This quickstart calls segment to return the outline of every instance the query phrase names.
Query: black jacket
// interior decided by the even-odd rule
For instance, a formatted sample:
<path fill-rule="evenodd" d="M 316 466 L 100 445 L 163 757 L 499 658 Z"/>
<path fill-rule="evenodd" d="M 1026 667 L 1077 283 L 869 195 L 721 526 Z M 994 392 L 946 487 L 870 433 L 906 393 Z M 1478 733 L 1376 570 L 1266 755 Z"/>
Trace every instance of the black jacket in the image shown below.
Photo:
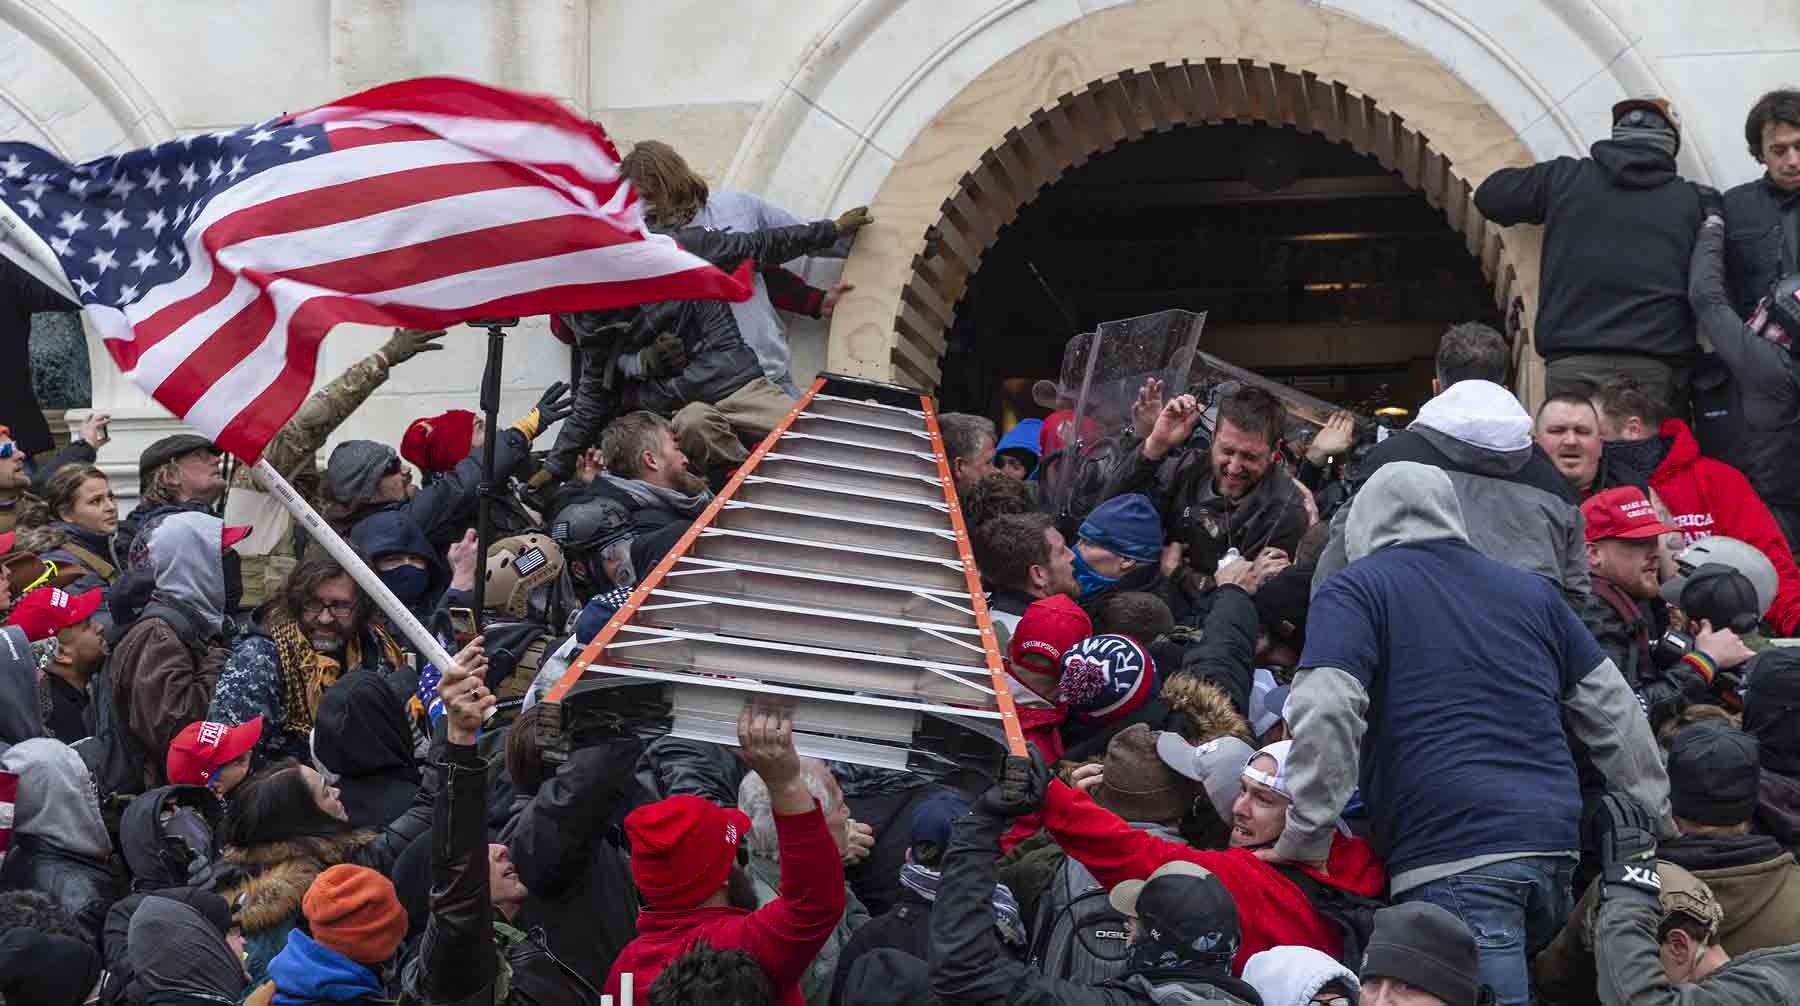
<path fill-rule="evenodd" d="M 0 425 L 8 426 L 20 448 L 29 455 L 51 450 L 55 443 L 35 393 L 29 354 L 31 314 L 41 312 L 72 312 L 78 307 L 40 282 L 4 256 L 0 256 L 0 418 Z"/>
<path fill-rule="evenodd" d="M 1003 953 L 993 922 L 992 899 L 1000 837 L 1012 823 L 976 809 L 954 823 L 937 897 L 931 913 L 930 984 L 936 998 L 964 1006 L 1136 1006 L 1148 1003 L 1202 1006 L 1260 1006 L 1260 999 L 1251 987 L 1227 974 L 1202 973 L 1194 970 L 1131 972 L 1093 987 L 1049 978 Z"/>
<path fill-rule="evenodd" d="M 1252 559 L 1265 547 L 1278 548 L 1292 555 L 1310 523 L 1301 491 L 1283 465 L 1271 464 L 1258 484 L 1237 501 L 1226 498 L 1215 491 L 1207 442 L 1198 436 L 1157 462 L 1144 458 L 1140 441 L 1115 453 L 1098 499 L 1102 502 L 1125 493 L 1144 493 L 1164 516 L 1166 541 L 1187 544 L 1187 564 L 1201 576 L 1210 576 L 1229 549 L 1236 548 L 1245 560 Z"/>
<path fill-rule="evenodd" d="M 1764 502 L 1773 506 L 1800 505 L 1800 466 L 1792 463 L 1800 454 L 1800 363 L 1790 350 L 1749 331 L 1726 289 L 1725 232 L 1716 226 L 1702 227 L 1691 264 L 1690 297 L 1700 329 L 1713 344 L 1716 355 L 1694 375 L 1695 418 L 1694 433 L 1704 453 L 1741 470 Z"/>
<path fill-rule="evenodd" d="M 1678 175 L 1674 157 L 1646 145 L 1607 140 L 1593 144 L 1590 159 L 1559 158 L 1528 167 L 1500 169 L 1489 175 L 1473 195 L 1477 210 L 1502 227 L 1525 223 L 1544 225 L 1540 299 L 1533 329 L 1537 352 L 1549 360 L 1576 353 L 1628 353 L 1683 358 L 1698 350 L 1688 303 L 1686 274 L 1701 216 L 1698 193 Z"/>
<path fill-rule="evenodd" d="M 582 361 L 574 411 L 562 428 L 546 465 L 562 479 L 572 474 L 578 453 L 596 441 L 599 432 L 617 412 L 643 408 L 668 416 L 688 403 L 716 403 L 763 374 L 759 361 L 741 335 L 728 302 L 718 300 L 660 301 L 626 312 L 585 313 L 563 316 L 578 340 Z M 729 272 L 748 259 L 759 270 L 832 247 L 839 239 L 834 221 L 822 221 L 745 233 L 685 227 L 671 234 L 683 249 Z M 677 334 L 686 348 L 686 368 L 672 377 L 631 379 L 617 372 L 619 358 L 647 347 L 663 332 Z"/>
<path fill-rule="evenodd" d="M 857 1006 L 867 998 L 848 986 L 852 969 L 858 959 L 878 949 L 898 950 L 923 962 L 929 957 L 932 903 L 909 888 L 902 887 L 897 902 L 888 912 L 872 919 L 854 931 L 839 956 L 830 997 L 830 1006 Z"/>
<path fill-rule="evenodd" d="M 56 848 L 37 836 L 15 835 L 0 869 L 0 891 L 34 890 L 48 895 L 72 915 L 87 935 L 89 943 L 98 947 L 107 911 L 126 892 L 123 874 L 114 864 L 92 859 Z"/>
<path fill-rule="evenodd" d="M 578 750 L 534 795 L 519 798 L 517 812 L 499 836 L 530 895 L 516 920 L 524 926 L 541 928 L 551 950 L 592 985 L 603 986 L 616 955 L 637 936 L 638 900 L 621 827 L 624 814 L 633 806 L 637 788 L 629 770 L 639 750 L 636 739 L 623 739 Z"/>
<path fill-rule="evenodd" d="M 363 668 L 344 676 L 323 694 L 315 719 L 312 750 L 321 763 L 339 777 L 340 798 L 354 828 L 380 827 L 402 815 L 417 795 L 421 776 L 414 760 L 412 731 L 403 698 L 381 673 Z"/>
<path fill-rule="evenodd" d="M 1583 600 L 1578 613 L 1606 656 L 1614 662 L 1637 697 L 1654 731 L 1691 704 L 1708 704 L 1713 702 L 1710 686 L 1696 671 L 1682 664 L 1660 670 L 1654 662 L 1651 648 L 1667 627 L 1666 611 L 1661 601 L 1637 602 L 1606 578 L 1595 576 L 1592 580 L 1592 593 Z"/>
<path fill-rule="evenodd" d="M 414 960 L 404 970 L 405 991 L 423 1006 L 597 1006 L 600 996 L 591 985 L 545 946 L 541 931 L 525 934 L 509 926 L 496 926 L 489 881 L 484 792 L 487 768 L 474 746 L 445 745 L 445 760 L 432 768 L 440 775 L 433 820 L 431 914 Z M 503 954 L 511 971 L 508 994 L 502 999 L 496 986 Z"/>
<path fill-rule="evenodd" d="M 1775 280 L 1800 269 L 1800 192 L 1783 192 L 1774 185 L 1766 173 L 1760 178 L 1737 186 L 1724 193 L 1727 269 L 1730 280 L 1730 304 L 1740 316 L 1748 317 L 1760 299 L 1768 293 Z"/>

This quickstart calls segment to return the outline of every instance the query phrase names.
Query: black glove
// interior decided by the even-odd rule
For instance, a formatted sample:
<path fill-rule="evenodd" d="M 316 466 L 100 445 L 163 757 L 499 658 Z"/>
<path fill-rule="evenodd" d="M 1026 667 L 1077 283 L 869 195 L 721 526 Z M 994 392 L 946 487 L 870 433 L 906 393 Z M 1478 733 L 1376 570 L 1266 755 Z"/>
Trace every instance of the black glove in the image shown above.
<path fill-rule="evenodd" d="M 1725 214 L 1723 198 L 1720 192 L 1715 188 L 1708 186 L 1696 184 L 1695 189 L 1699 197 L 1703 220 L 1712 216 L 1717 216 L 1723 219 Z"/>
<path fill-rule="evenodd" d="M 638 352 L 638 359 L 643 375 L 647 377 L 661 377 L 680 373 L 687 364 L 686 347 L 677 335 L 666 332 L 658 334 L 653 342 Z"/>
<path fill-rule="evenodd" d="M 977 800 L 972 810 L 997 818 L 1009 819 L 1036 812 L 1044 801 L 1052 775 L 1050 770 L 1036 750 L 1032 747 L 1029 758 L 1010 755 L 1006 757 L 999 780 Z"/>
<path fill-rule="evenodd" d="M 1660 895 L 1660 884 L 1656 867 L 1657 837 L 1654 823 L 1645 809 L 1630 796 L 1608 792 L 1599 802 L 1591 815 L 1592 846 L 1598 851 L 1605 885 L 1618 885 L 1637 889 L 1653 896 Z"/>
<path fill-rule="evenodd" d="M 536 407 L 543 426 L 547 427 L 569 416 L 573 410 L 574 396 L 567 382 L 558 381 L 549 387 L 537 402 Z"/>

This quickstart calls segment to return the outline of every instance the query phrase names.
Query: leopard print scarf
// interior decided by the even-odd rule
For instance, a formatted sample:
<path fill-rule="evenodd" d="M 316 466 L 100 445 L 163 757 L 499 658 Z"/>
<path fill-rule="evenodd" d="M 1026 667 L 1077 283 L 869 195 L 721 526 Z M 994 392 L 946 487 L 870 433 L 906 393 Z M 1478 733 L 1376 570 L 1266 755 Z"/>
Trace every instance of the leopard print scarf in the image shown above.
<path fill-rule="evenodd" d="M 277 649 L 282 683 L 286 732 L 297 737 L 308 737 L 314 726 L 314 718 L 325 690 L 335 684 L 346 666 L 356 668 L 362 665 L 363 636 L 359 634 L 347 642 L 343 659 L 318 653 L 309 642 L 300 624 L 284 611 L 277 611 L 270 619 L 267 630 Z M 368 633 L 382 650 L 382 661 L 389 668 L 399 667 L 404 661 L 398 643 L 380 626 L 370 626 Z"/>

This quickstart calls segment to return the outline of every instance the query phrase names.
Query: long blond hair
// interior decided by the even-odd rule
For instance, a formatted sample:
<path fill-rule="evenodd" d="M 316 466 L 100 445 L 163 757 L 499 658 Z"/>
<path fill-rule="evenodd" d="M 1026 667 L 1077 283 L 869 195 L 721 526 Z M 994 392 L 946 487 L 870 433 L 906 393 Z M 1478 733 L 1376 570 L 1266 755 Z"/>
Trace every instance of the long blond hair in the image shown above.
<path fill-rule="evenodd" d="M 621 162 L 621 170 L 637 189 L 645 204 L 645 218 L 652 227 L 669 228 L 684 226 L 705 206 L 709 196 L 708 185 L 669 144 L 657 140 L 647 140 L 637 143 Z"/>

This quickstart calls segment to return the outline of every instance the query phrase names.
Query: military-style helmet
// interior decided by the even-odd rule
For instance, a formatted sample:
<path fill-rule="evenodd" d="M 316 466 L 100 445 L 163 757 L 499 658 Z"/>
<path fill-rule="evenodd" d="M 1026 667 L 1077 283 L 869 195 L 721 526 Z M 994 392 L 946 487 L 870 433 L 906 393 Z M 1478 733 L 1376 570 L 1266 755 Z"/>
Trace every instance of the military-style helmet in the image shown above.
<path fill-rule="evenodd" d="M 1659 900 L 1663 918 L 1679 912 L 1705 925 L 1707 929 L 1707 942 L 1716 936 L 1724 918 L 1723 907 L 1705 882 L 1680 866 L 1664 861 L 1658 861 L 1657 868 L 1661 888 Z"/>
<path fill-rule="evenodd" d="M 1762 551 L 1738 539 L 1715 535 L 1697 540 L 1675 556 L 1678 576 L 1665 585 L 1664 596 L 1669 603 L 1679 605 L 1680 593 L 1687 580 L 1704 564 L 1720 564 L 1732 568 L 1749 580 L 1755 591 L 1760 614 L 1766 612 L 1773 603 L 1778 589 L 1778 577 L 1772 562 Z"/>
<path fill-rule="evenodd" d="M 602 497 L 586 500 L 564 507 L 557 515 L 550 532 L 553 540 L 573 552 L 581 553 L 597 551 L 614 542 L 632 534 L 631 514 L 624 505 L 615 500 Z"/>
<path fill-rule="evenodd" d="M 565 568 L 562 548 L 544 534 L 530 533 L 504 539 L 495 543 L 489 551 L 484 606 L 519 620 L 530 617 L 530 598 L 533 591 L 556 580 Z"/>
<path fill-rule="evenodd" d="M 1759 304 L 1746 326 L 1753 332 L 1788 349 L 1790 353 L 1795 352 L 1796 340 L 1800 340 L 1800 272 L 1779 279 Z"/>

